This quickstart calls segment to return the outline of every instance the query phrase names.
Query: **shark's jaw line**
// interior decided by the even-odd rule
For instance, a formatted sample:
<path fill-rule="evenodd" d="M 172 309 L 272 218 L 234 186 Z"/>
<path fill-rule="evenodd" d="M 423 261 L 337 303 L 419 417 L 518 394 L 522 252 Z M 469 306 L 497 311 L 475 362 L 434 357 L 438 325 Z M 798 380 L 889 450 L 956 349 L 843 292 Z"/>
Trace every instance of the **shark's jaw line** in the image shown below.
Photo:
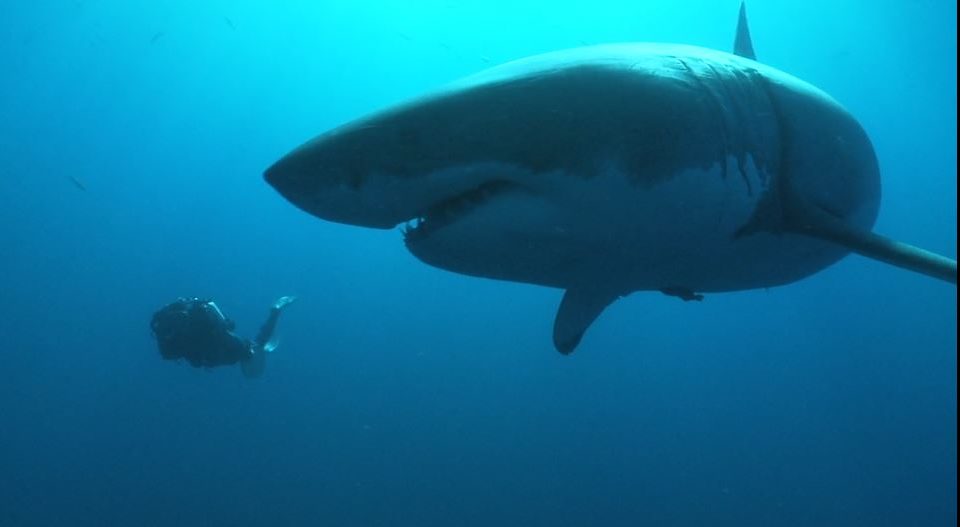
<path fill-rule="evenodd" d="M 440 229 L 450 225 L 462 218 L 478 207 L 483 206 L 503 193 L 520 190 L 519 185 L 503 180 L 489 180 L 470 190 L 445 198 L 430 205 L 427 209 L 406 221 L 401 229 L 404 235 L 404 239 L 408 246 L 418 243 Z"/>
<path fill-rule="evenodd" d="M 495 179 L 495 170 L 483 184 L 436 207 L 447 212 L 427 216 L 424 223 L 405 234 L 407 249 L 425 263 L 458 273 L 562 288 L 598 286 L 624 294 L 634 291 L 670 288 L 680 285 L 708 293 L 779 285 L 807 276 L 845 254 L 841 248 L 826 248 L 816 240 L 796 240 L 771 233 L 759 233 L 737 239 L 737 232 L 750 222 L 755 207 L 770 184 L 770 178 L 748 157 L 743 175 L 733 176 L 739 162 L 731 156 L 726 161 L 704 169 L 688 169 L 650 188 L 640 186 L 612 160 L 597 164 L 596 170 L 585 177 L 559 171 L 526 173 L 522 181 Z M 460 171 L 448 170 L 440 180 L 455 188 L 463 188 L 457 173 L 475 174 L 468 166 Z M 661 225 L 665 218 L 685 217 L 683 222 L 665 230 Z M 685 203 L 684 197 L 695 191 L 705 198 L 696 205 Z M 698 271 L 706 261 L 714 269 L 710 274 Z M 788 271 L 780 269 L 783 261 L 792 263 Z M 435 195 L 451 195 L 434 187 Z"/>

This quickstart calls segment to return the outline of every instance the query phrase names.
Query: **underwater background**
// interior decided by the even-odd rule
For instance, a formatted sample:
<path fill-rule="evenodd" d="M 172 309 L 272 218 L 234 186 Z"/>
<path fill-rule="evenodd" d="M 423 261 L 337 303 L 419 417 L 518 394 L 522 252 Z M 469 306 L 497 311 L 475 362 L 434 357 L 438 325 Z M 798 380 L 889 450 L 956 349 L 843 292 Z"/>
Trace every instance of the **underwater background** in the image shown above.
<path fill-rule="evenodd" d="M 541 52 L 603 42 L 664 41 L 731 49 L 739 4 L 729 1 L 246 1 L 4 0 L 0 8 L 0 332 L 4 344 L 0 388 L 0 525 L 283 526 L 636 526 L 941 526 L 957 524 L 957 287 L 854 255 L 802 282 L 774 289 L 710 295 L 701 303 L 686 303 L 655 293 L 637 293 L 606 309 L 572 357 L 558 355 L 549 339 L 560 290 L 460 276 L 426 266 L 406 252 L 399 230 L 371 230 L 324 222 L 291 206 L 262 180 L 262 170 L 296 145 L 324 130 L 495 64 Z M 747 6 L 758 59 L 820 86 L 846 106 L 865 126 L 879 155 L 884 193 L 876 231 L 956 258 L 957 90 L 955 1 L 755 1 Z M 299 295 L 279 323 L 280 346 L 262 379 L 247 381 L 236 367 L 205 370 L 161 359 L 148 327 L 152 311 L 180 296 L 213 297 L 245 335 L 252 336 L 275 297 Z"/>

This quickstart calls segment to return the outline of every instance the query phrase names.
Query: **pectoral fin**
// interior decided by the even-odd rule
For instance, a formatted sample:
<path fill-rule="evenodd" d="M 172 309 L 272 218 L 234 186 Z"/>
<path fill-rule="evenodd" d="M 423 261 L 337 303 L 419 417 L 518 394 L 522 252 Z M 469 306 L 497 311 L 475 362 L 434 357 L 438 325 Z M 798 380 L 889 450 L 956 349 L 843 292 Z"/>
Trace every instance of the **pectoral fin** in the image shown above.
<path fill-rule="evenodd" d="M 956 260 L 898 241 L 871 232 L 858 229 L 849 225 L 820 207 L 808 201 L 791 189 L 788 184 L 785 188 L 783 204 L 784 226 L 786 230 L 835 243 L 861 255 L 948 282 L 953 284 L 957 284 L 957 265 Z"/>
<path fill-rule="evenodd" d="M 553 338 L 556 349 L 564 354 L 571 354 L 581 340 L 585 332 L 607 306 L 622 295 L 599 289 L 571 289 L 566 291 L 557 313 L 554 326 Z"/>

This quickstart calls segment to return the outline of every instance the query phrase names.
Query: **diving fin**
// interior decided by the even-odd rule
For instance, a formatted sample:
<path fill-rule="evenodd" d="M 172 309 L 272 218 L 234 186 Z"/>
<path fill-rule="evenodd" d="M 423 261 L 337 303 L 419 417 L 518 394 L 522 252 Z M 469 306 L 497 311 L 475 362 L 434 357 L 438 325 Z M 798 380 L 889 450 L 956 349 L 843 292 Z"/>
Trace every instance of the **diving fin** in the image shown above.
<path fill-rule="evenodd" d="M 280 341 L 278 337 L 274 337 L 264 344 L 263 348 L 263 352 L 270 353 L 274 352 L 279 345 Z"/>
<path fill-rule="evenodd" d="M 247 359 L 240 362 L 241 370 L 245 378 L 257 378 L 262 376 L 265 370 L 266 362 L 266 353 L 258 349 L 254 354 L 254 355 Z"/>
<path fill-rule="evenodd" d="M 280 310 L 297 300 L 297 297 L 292 295 L 286 295 L 278 298 L 272 307 L 274 309 Z"/>

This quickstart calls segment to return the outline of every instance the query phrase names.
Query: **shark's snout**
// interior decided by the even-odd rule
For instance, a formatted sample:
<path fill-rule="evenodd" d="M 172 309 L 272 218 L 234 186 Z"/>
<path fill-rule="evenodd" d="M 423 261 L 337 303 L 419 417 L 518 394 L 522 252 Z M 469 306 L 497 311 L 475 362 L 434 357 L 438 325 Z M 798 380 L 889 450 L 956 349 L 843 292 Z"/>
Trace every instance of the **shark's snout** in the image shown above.
<path fill-rule="evenodd" d="M 308 142 L 281 158 L 264 172 L 264 178 L 269 184 L 290 202 L 306 212 L 325 220 L 372 228 L 391 228 L 408 219 L 414 213 L 409 204 L 390 198 L 388 190 L 384 189 L 394 178 L 388 173 L 372 174 L 367 161 L 374 154 L 341 134 L 331 133 Z"/>
<path fill-rule="evenodd" d="M 374 121 L 363 126 L 353 126 L 321 136 L 292 151 L 268 168 L 264 174 L 265 180 L 289 201 L 304 211 L 323 219 L 358 226 L 385 229 L 408 223 L 406 231 L 411 236 L 423 237 L 429 232 L 447 224 L 512 187 L 528 176 L 522 168 L 492 161 L 452 160 L 448 163 L 424 163 L 425 158 L 437 158 L 437 153 L 398 151 L 390 126 Z"/>

